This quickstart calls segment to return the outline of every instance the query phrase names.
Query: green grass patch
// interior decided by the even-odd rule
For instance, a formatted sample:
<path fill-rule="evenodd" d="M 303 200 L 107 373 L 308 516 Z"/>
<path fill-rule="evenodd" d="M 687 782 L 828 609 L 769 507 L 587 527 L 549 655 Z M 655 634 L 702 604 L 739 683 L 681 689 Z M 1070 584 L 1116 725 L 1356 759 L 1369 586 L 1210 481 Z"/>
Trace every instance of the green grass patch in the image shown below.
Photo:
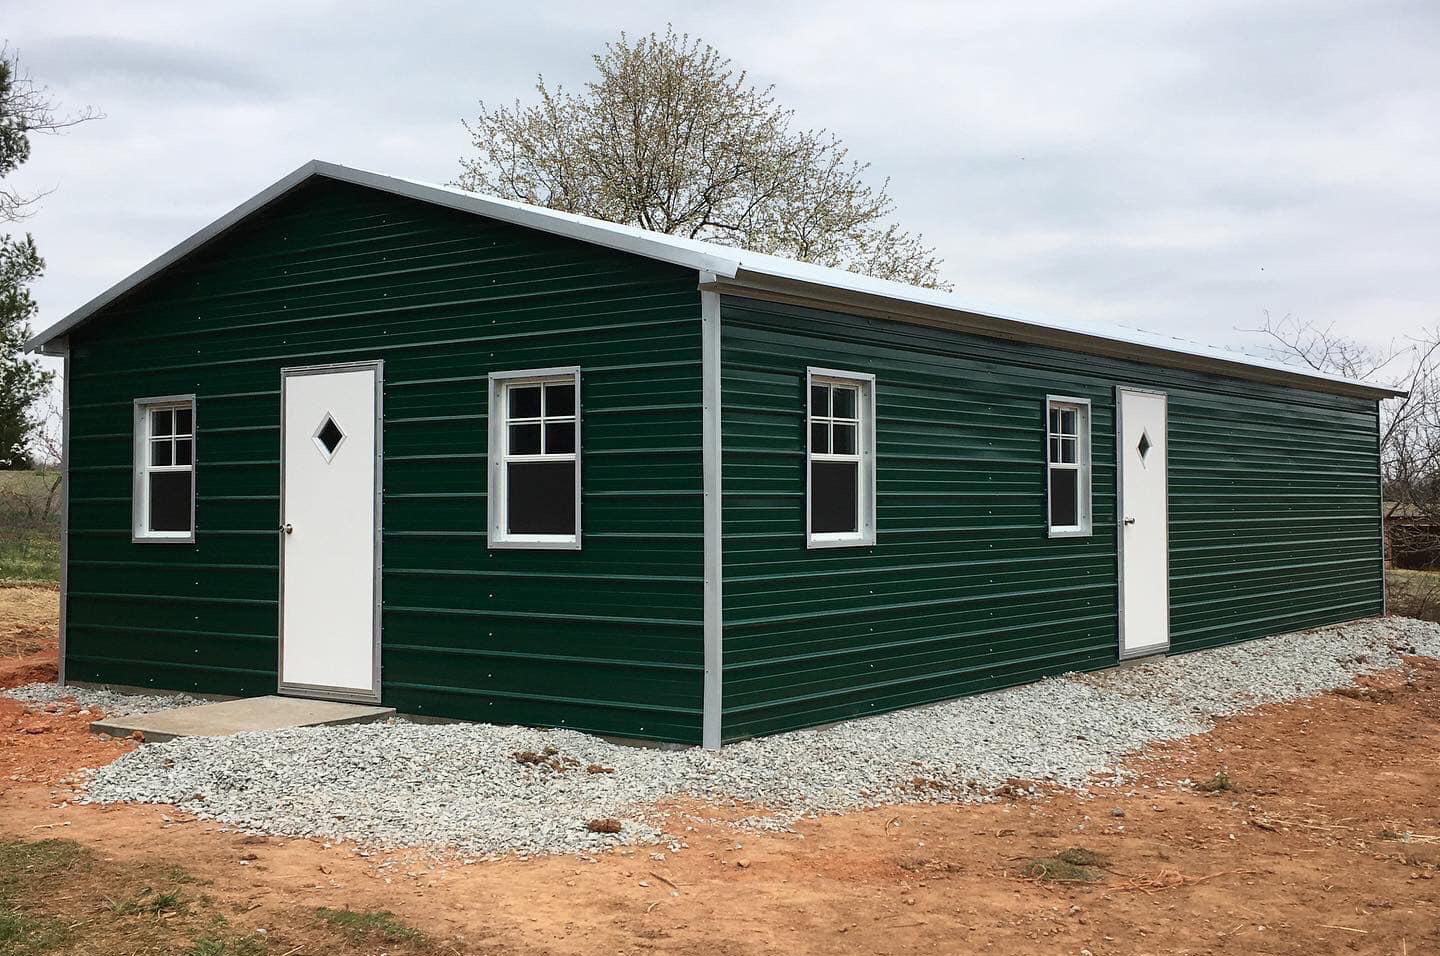
<path fill-rule="evenodd" d="M 0 956 L 73 956 L 77 954 L 153 954 L 162 956 L 287 956 L 302 953 L 324 953 L 328 956 L 374 956 L 378 951 L 417 956 L 439 952 L 438 945 L 388 911 L 288 907 L 245 918 L 245 926 L 229 924 L 220 903 L 204 891 L 205 884 L 165 859 L 118 860 L 105 858 L 70 840 L 50 839 L 33 841 L 0 840 Z M 253 933 L 253 925 L 265 925 L 269 935 Z"/>
<path fill-rule="evenodd" d="M 9 956 L 29 956 L 53 952 L 67 945 L 71 936 L 64 921 L 31 911 L 18 905 L 19 900 L 37 887 L 52 887 L 69 873 L 87 867 L 92 861 L 91 854 L 78 844 L 67 840 L 46 840 L 42 841 L 0 841 L 0 952 Z"/>
<path fill-rule="evenodd" d="M 8 956 L 34 956 L 54 952 L 67 945 L 70 935 L 65 925 L 59 920 L 32 916 L 0 905 L 0 952 Z"/>
<path fill-rule="evenodd" d="M 409 943 L 421 943 L 425 941 L 424 935 L 418 930 L 404 924 L 393 914 L 387 911 L 358 911 L 321 907 L 316 910 L 317 916 L 324 922 L 340 930 L 354 942 L 378 939 L 388 944 Z"/>
<path fill-rule="evenodd" d="M 0 584 L 14 585 L 31 584 L 58 584 L 60 573 L 60 530 L 57 522 L 53 527 L 28 528 L 24 527 L 7 528 L 6 533 L 0 537 Z M 0 515 L 0 524 L 5 519 Z"/>
<path fill-rule="evenodd" d="M 18 898 L 27 888 L 44 885 L 78 869 L 87 868 L 94 860 L 89 851 L 74 841 L 55 839 L 37 841 L 0 841 L 0 902 L 9 903 Z"/>
<path fill-rule="evenodd" d="M 1100 854 L 1082 847 L 1071 847 L 1053 856 L 1032 858 L 1021 869 L 1021 874 L 1028 878 L 1049 882 L 1094 882 L 1101 876 L 1094 868 L 1105 865 L 1105 860 Z"/>
<path fill-rule="evenodd" d="M 55 476 L 53 472 L 15 471 L 0 471 L 0 527 L 6 530 L 0 537 L 0 584 L 58 584 L 60 565 L 60 514 L 58 493 L 52 497 L 51 489 Z"/>
<path fill-rule="evenodd" d="M 230 937 L 208 935 L 198 939 L 187 949 L 182 952 L 179 956 L 265 956 L 268 948 L 254 936 Z"/>
<path fill-rule="evenodd" d="M 178 889 L 157 893 L 153 888 L 145 887 L 136 895 L 128 899 L 111 903 L 111 908 L 114 913 L 121 916 L 136 915 L 149 915 L 158 916 L 163 914 L 183 912 L 187 906 Z"/>

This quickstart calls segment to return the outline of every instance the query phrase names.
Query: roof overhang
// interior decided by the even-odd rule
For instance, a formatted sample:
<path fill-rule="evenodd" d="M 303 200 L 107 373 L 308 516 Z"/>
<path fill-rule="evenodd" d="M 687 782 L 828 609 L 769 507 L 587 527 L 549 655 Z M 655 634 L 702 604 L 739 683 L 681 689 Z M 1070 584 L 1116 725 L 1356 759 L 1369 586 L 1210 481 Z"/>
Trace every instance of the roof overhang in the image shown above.
<path fill-rule="evenodd" d="M 1160 366 L 1373 400 L 1407 396 L 1406 390 L 1302 369 L 1237 353 L 1233 360 L 1217 349 L 1201 347 L 1188 348 L 1179 340 L 1171 347 L 1163 336 L 1135 332 L 1134 338 L 1120 338 L 1062 324 L 1051 324 L 974 310 L 933 305 L 766 274 L 749 272 L 742 267 L 735 277 L 717 277 L 702 283 L 702 288 L 719 293 L 916 324 Z"/>
<path fill-rule="evenodd" d="M 1383 385 L 1361 382 L 1165 336 L 1122 327 L 1008 315 L 964 301 L 956 295 L 642 229 L 317 160 L 313 159 L 197 232 L 29 340 L 25 349 L 55 355 L 67 348 L 66 336 L 112 303 L 313 177 L 326 177 L 692 269 L 699 273 L 701 288 L 723 292 L 921 324 L 1153 364 L 1368 399 L 1382 399 L 1406 395 L 1405 391 Z"/>
<path fill-rule="evenodd" d="M 192 235 L 27 341 L 24 348 L 46 354 L 59 354 L 64 344 L 58 341 L 113 302 L 310 179 L 319 176 L 368 187 L 438 205 L 606 247 L 716 275 L 734 276 L 738 263 L 736 257 L 715 254 L 698 242 L 687 248 L 668 241 L 670 237 L 633 227 L 617 226 L 592 219 L 456 189 L 413 181 L 313 159 Z"/>

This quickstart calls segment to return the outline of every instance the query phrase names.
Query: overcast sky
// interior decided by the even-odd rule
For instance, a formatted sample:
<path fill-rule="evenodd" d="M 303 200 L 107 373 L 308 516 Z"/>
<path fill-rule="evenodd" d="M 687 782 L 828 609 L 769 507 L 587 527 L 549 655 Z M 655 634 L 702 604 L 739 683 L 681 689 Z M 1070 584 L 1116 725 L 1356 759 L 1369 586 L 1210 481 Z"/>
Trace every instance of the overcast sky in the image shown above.
<path fill-rule="evenodd" d="M 1160 3 L 1150 0 L 942 3 L 644 3 L 308 2 L 172 3 L 5 0 L 4 38 L 62 105 L 101 109 L 107 118 L 40 141 L 18 181 L 31 189 L 55 189 L 28 224 L 50 266 L 37 291 L 44 327 L 308 159 L 319 158 L 436 183 L 452 179 L 469 144 L 460 123 L 480 101 L 530 97 L 536 74 L 573 86 L 590 76 L 590 55 L 623 29 L 633 34 L 675 26 L 710 41 L 795 110 L 799 124 L 829 127 L 891 184 L 901 222 L 938 246 L 957 294 L 1016 313 L 1110 321 L 1224 345 L 1245 345 L 1266 312 L 1297 315 L 1379 344 L 1440 321 L 1440 4 L 1434 0 Z"/>

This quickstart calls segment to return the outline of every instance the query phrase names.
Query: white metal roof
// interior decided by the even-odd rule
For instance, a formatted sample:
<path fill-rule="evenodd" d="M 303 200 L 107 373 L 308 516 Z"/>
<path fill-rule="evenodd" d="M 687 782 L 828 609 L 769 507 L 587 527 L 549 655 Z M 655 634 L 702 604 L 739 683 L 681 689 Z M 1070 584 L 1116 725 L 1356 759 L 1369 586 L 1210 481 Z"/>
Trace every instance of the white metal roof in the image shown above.
<path fill-rule="evenodd" d="M 29 340 L 27 349 L 46 351 L 63 336 L 120 297 L 308 179 L 323 176 L 675 264 L 721 280 L 721 287 L 743 289 L 746 282 L 760 280 L 824 298 L 827 292 L 841 293 L 883 311 L 888 303 L 906 311 L 979 318 L 990 332 L 1023 331 L 1025 339 L 1038 340 L 1051 333 L 1067 347 L 1089 352 L 1084 343 L 1131 348 L 1142 361 L 1212 370 L 1238 377 L 1290 381 L 1318 389 L 1379 398 L 1403 393 L 1393 388 L 1296 367 L 1239 352 L 1118 325 L 1018 315 L 965 299 L 959 294 L 924 288 L 708 242 L 665 234 L 458 189 L 375 173 L 313 159 L 185 240 Z"/>

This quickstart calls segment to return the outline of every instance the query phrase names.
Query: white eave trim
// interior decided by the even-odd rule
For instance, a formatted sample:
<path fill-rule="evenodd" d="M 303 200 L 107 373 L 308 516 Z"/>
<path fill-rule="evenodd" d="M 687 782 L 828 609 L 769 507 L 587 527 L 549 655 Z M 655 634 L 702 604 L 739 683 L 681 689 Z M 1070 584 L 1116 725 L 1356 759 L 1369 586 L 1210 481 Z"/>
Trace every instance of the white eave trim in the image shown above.
<path fill-rule="evenodd" d="M 986 336 L 1043 345 L 1075 352 L 1126 359 L 1147 364 L 1205 372 L 1244 379 L 1370 399 L 1401 397 L 1408 393 L 1392 387 L 1294 367 L 1281 363 L 1167 336 L 1122 327 L 1009 316 L 997 310 L 970 308 L 945 301 L 951 294 L 861 276 L 843 286 L 815 281 L 804 274 L 817 267 L 795 262 L 795 276 L 753 271 L 744 261 L 735 278 L 718 278 L 701 286 L 726 294 L 964 331 Z"/>

